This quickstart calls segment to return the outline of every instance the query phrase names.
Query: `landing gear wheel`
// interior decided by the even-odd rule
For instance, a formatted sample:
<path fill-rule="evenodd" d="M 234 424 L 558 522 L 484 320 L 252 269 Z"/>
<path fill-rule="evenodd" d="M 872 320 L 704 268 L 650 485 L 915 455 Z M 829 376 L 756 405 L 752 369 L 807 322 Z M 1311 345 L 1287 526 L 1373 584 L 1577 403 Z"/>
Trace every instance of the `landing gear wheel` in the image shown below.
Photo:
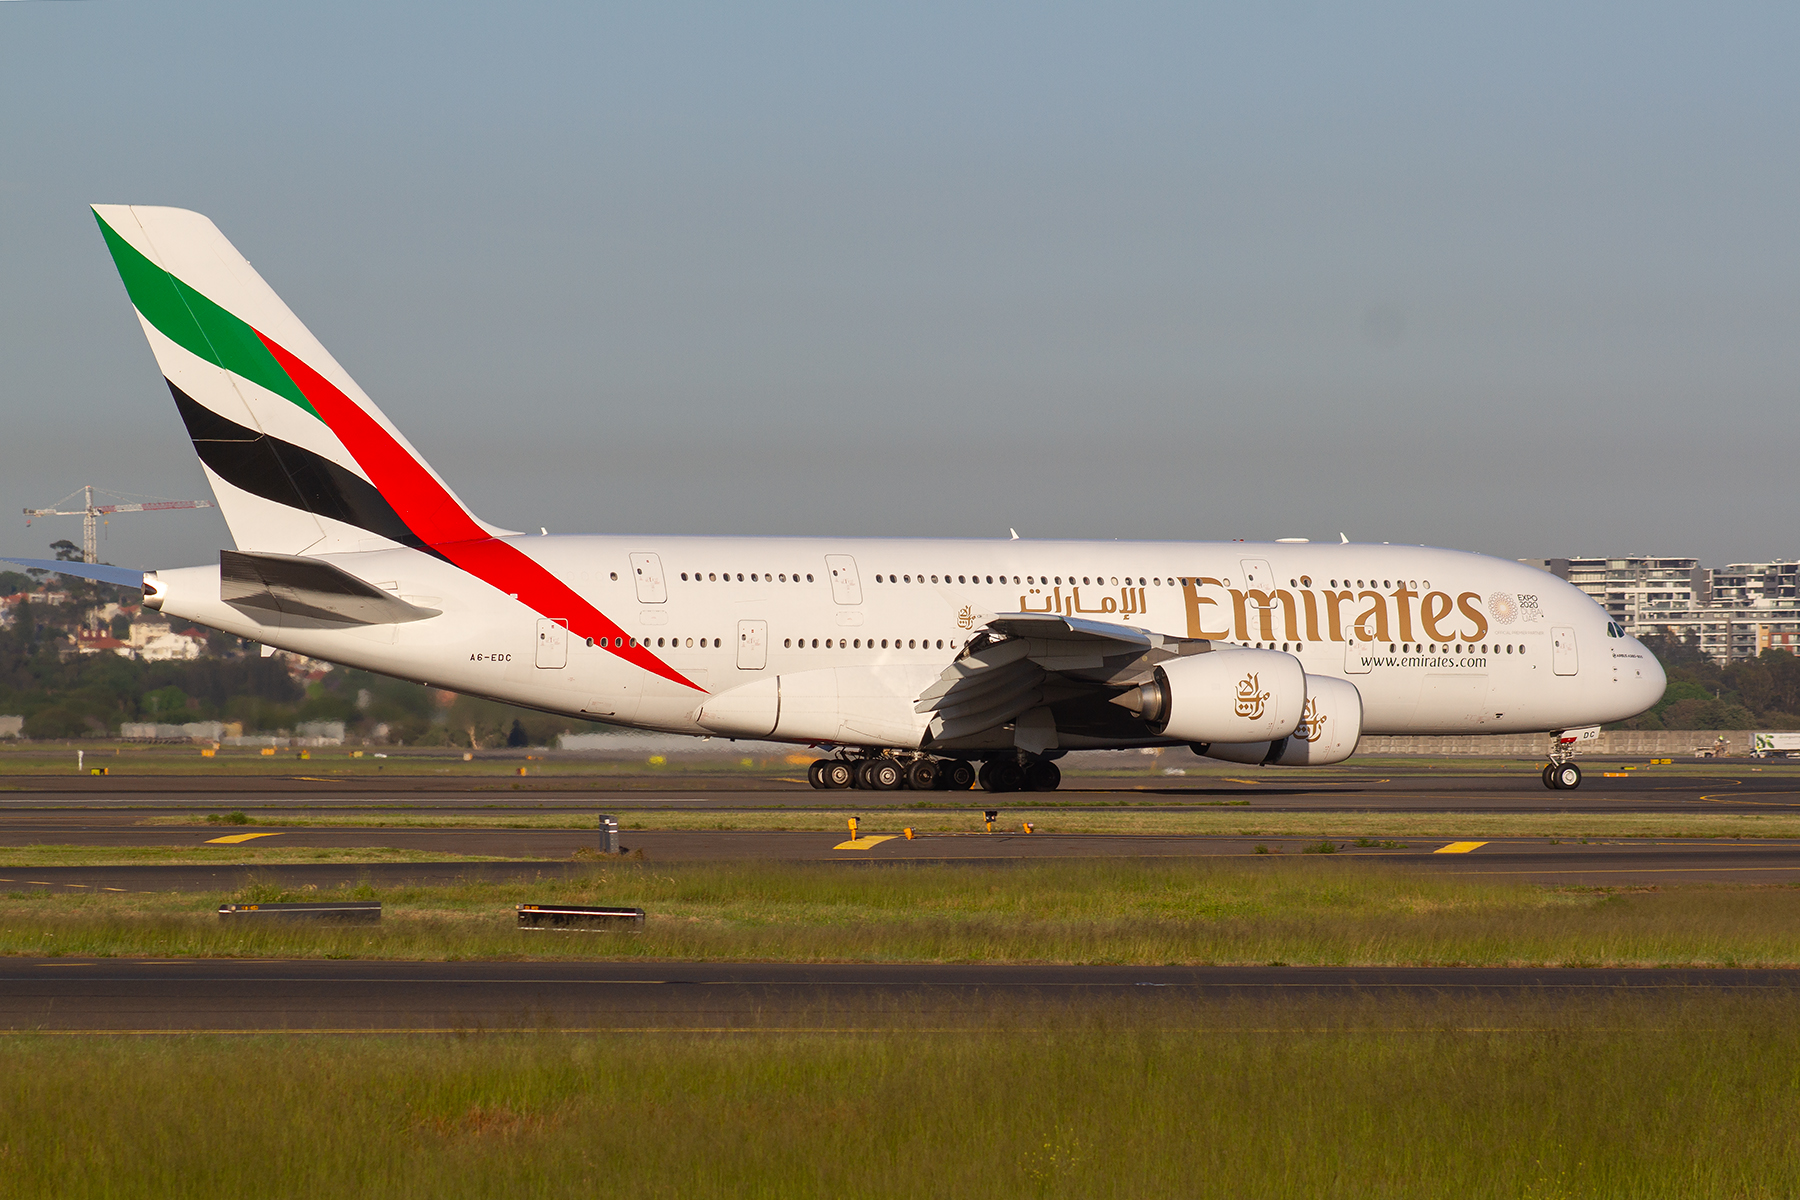
<path fill-rule="evenodd" d="M 1582 779 L 1582 773 L 1579 767 L 1573 762 L 1568 762 L 1556 767 L 1553 776 L 1554 786 L 1559 790 L 1573 790 L 1580 786 Z"/>
<path fill-rule="evenodd" d="M 1053 791 L 1057 789 L 1061 779 L 1060 770 L 1055 763 L 1045 759 L 1036 759 L 1023 770 L 1026 787 L 1033 791 Z"/>
<path fill-rule="evenodd" d="M 985 790 L 996 793 L 1020 790 L 1025 784 L 1024 772 L 1017 762 L 1009 759 L 1000 759 L 987 761 L 979 771 L 979 781 Z"/>
<path fill-rule="evenodd" d="M 921 791 L 935 790 L 938 786 L 938 779 L 940 772 L 940 764 L 934 759 L 920 759 L 911 764 L 905 772 L 905 783 L 911 789 Z"/>
<path fill-rule="evenodd" d="M 965 760 L 957 760 L 940 767 L 938 785 L 946 790 L 968 790 L 976 783 L 977 773 L 973 765 Z"/>
<path fill-rule="evenodd" d="M 835 790 L 851 788 L 855 785 L 855 773 L 850 763 L 840 759 L 827 759 L 819 763 L 819 787 Z"/>
<path fill-rule="evenodd" d="M 1555 769 L 1555 763 L 1545 765 L 1542 771 L 1541 775 L 1543 786 L 1549 789 L 1555 789 L 1556 785 L 1553 778 L 1553 773 Z"/>
<path fill-rule="evenodd" d="M 872 790 L 895 790 L 902 786 L 904 776 L 898 764 L 891 759 L 883 758 L 865 760 L 858 774 L 858 780 L 861 787 Z"/>
<path fill-rule="evenodd" d="M 811 763 L 806 771 L 809 784 L 815 789 L 824 790 L 828 785 L 823 781 L 821 773 L 826 761 L 821 759 Z"/>

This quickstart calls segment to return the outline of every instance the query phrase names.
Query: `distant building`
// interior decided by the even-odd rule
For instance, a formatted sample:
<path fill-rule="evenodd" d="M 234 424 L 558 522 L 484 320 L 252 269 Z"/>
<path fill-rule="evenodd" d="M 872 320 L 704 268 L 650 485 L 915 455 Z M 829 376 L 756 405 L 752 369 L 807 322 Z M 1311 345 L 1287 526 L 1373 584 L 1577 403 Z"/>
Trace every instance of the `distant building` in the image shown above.
<path fill-rule="evenodd" d="M 225 725 L 216 721 L 180 723 L 126 722 L 120 726 L 120 737 L 125 740 L 166 741 L 172 740 L 219 741 L 225 733 Z"/>
<path fill-rule="evenodd" d="M 127 645 L 131 653 L 127 656 L 149 661 L 193 660 L 201 656 L 203 636 L 196 630 L 174 631 L 166 620 L 140 619 L 130 626 Z"/>
<path fill-rule="evenodd" d="M 1753 658 L 1770 648 L 1800 651 L 1800 563 L 1782 560 L 1705 568 L 1696 559 L 1646 556 L 1614 558 L 1564 558 L 1524 561 L 1559 576 L 1590 596 L 1633 636 L 1667 636 L 1680 639 L 1720 663 Z"/>
<path fill-rule="evenodd" d="M 0 738 L 18 738 L 22 736 L 23 723 L 24 719 L 22 715 L 0 715 Z"/>
<path fill-rule="evenodd" d="M 133 652 L 130 644 L 95 630 L 79 631 L 76 637 L 78 652 L 83 655 L 87 655 L 110 652 L 131 658 Z"/>

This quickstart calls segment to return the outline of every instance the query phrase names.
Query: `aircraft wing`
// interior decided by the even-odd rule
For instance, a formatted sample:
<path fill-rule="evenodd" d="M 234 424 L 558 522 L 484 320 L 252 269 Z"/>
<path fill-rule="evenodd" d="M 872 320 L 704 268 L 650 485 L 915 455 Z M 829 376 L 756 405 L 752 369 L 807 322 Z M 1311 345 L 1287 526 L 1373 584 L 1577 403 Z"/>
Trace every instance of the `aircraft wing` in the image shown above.
<path fill-rule="evenodd" d="M 141 588 L 145 572 L 106 564 L 15 558 L 5 558 L 0 561 L 23 567 L 29 570 L 47 571 L 124 587 Z"/>
<path fill-rule="evenodd" d="M 1108 699 L 1123 688 L 1145 682 L 1156 664 L 1184 654 L 1204 652 L 1211 644 L 1203 640 L 1172 637 L 1143 628 L 1050 614 L 1000 614 L 987 619 L 962 653 L 917 700 L 914 712 L 931 714 L 930 741 L 941 742 L 970 737 L 1007 724 L 1033 708 L 1086 696 Z"/>

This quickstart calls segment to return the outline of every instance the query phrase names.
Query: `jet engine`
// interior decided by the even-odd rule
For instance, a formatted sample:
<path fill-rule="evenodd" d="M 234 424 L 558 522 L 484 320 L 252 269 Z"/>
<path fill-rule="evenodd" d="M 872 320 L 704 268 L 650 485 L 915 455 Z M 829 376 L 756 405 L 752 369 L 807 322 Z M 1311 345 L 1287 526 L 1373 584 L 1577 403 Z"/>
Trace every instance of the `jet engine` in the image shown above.
<path fill-rule="evenodd" d="M 1273 651 L 1231 648 L 1172 659 L 1157 667 L 1153 679 L 1113 701 L 1138 713 L 1155 734 L 1198 743 L 1272 741 L 1290 735 L 1300 723 L 1307 699 L 1307 678 L 1297 658 Z"/>
<path fill-rule="evenodd" d="M 1333 677 L 1307 674 L 1304 680 L 1307 693 L 1302 719 L 1292 733 L 1283 738 L 1251 742 L 1213 743 L 1193 742 L 1192 747 L 1197 754 L 1225 761 L 1254 765 L 1313 766 L 1336 764 L 1353 756 L 1362 729 L 1362 705 L 1359 691 L 1351 682 Z"/>

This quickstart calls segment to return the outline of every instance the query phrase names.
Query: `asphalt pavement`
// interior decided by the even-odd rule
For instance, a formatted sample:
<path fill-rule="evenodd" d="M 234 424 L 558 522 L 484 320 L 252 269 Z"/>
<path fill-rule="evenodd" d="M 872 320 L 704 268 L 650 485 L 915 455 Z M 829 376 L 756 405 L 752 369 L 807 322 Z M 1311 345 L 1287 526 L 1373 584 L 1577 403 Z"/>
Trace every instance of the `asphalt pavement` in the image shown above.
<path fill-rule="evenodd" d="M 1570 1001 L 1626 995 L 1669 997 L 1800 992 L 1800 971 L 1719 969 L 1151 967 L 903 964 L 762 964 L 554 962 L 417 962 L 0 958 L 0 1031 L 11 1033 L 497 1032 L 832 1031 L 971 1029 L 1008 1017 L 1028 1033 L 1032 1018 L 1065 1019 L 1071 1006 L 1089 1002 L 1115 1018 L 1197 1030 L 1235 1029 L 1246 1014 L 1219 1002 L 1364 997 L 1464 998 L 1487 1001 L 1538 996 Z M 1505 1025 L 1504 1015 L 1483 1009 L 1483 1027 Z M 1260 1032 L 1275 1032 L 1264 1009 L 1256 1018 Z"/>
<path fill-rule="evenodd" d="M 837 809 L 917 804 L 1008 809 L 1063 805 L 1128 805 L 1148 810 L 1245 805 L 1260 811 L 1482 812 L 1669 812 L 1703 808 L 1725 812 L 1800 812 L 1800 763 L 1727 759 L 1702 765 L 1581 760 L 1587 779 L 1575 792 L 1544 789 L 1536 765 L 1520 761 L 1515 771 L 1440 759 L 1426 765 L 1337 767 L 1303 775 L 1278 768 L 1247 767 L 1225 774 L 1098 776 L 1068 774 L 1056 793 L 815 792 L 800 778 L 775 775 L 690 777 L 649 771 L 588 776 L 468 777 L 455 774 L 234 776 L 229 774 L 12 776 L 0 780 L 0 810 L 123 808 L 156 811 L 366 808 L 373 805 L 424 812 L 493 809 L 625 811 L 641 808 L 710 809 Z"/>

